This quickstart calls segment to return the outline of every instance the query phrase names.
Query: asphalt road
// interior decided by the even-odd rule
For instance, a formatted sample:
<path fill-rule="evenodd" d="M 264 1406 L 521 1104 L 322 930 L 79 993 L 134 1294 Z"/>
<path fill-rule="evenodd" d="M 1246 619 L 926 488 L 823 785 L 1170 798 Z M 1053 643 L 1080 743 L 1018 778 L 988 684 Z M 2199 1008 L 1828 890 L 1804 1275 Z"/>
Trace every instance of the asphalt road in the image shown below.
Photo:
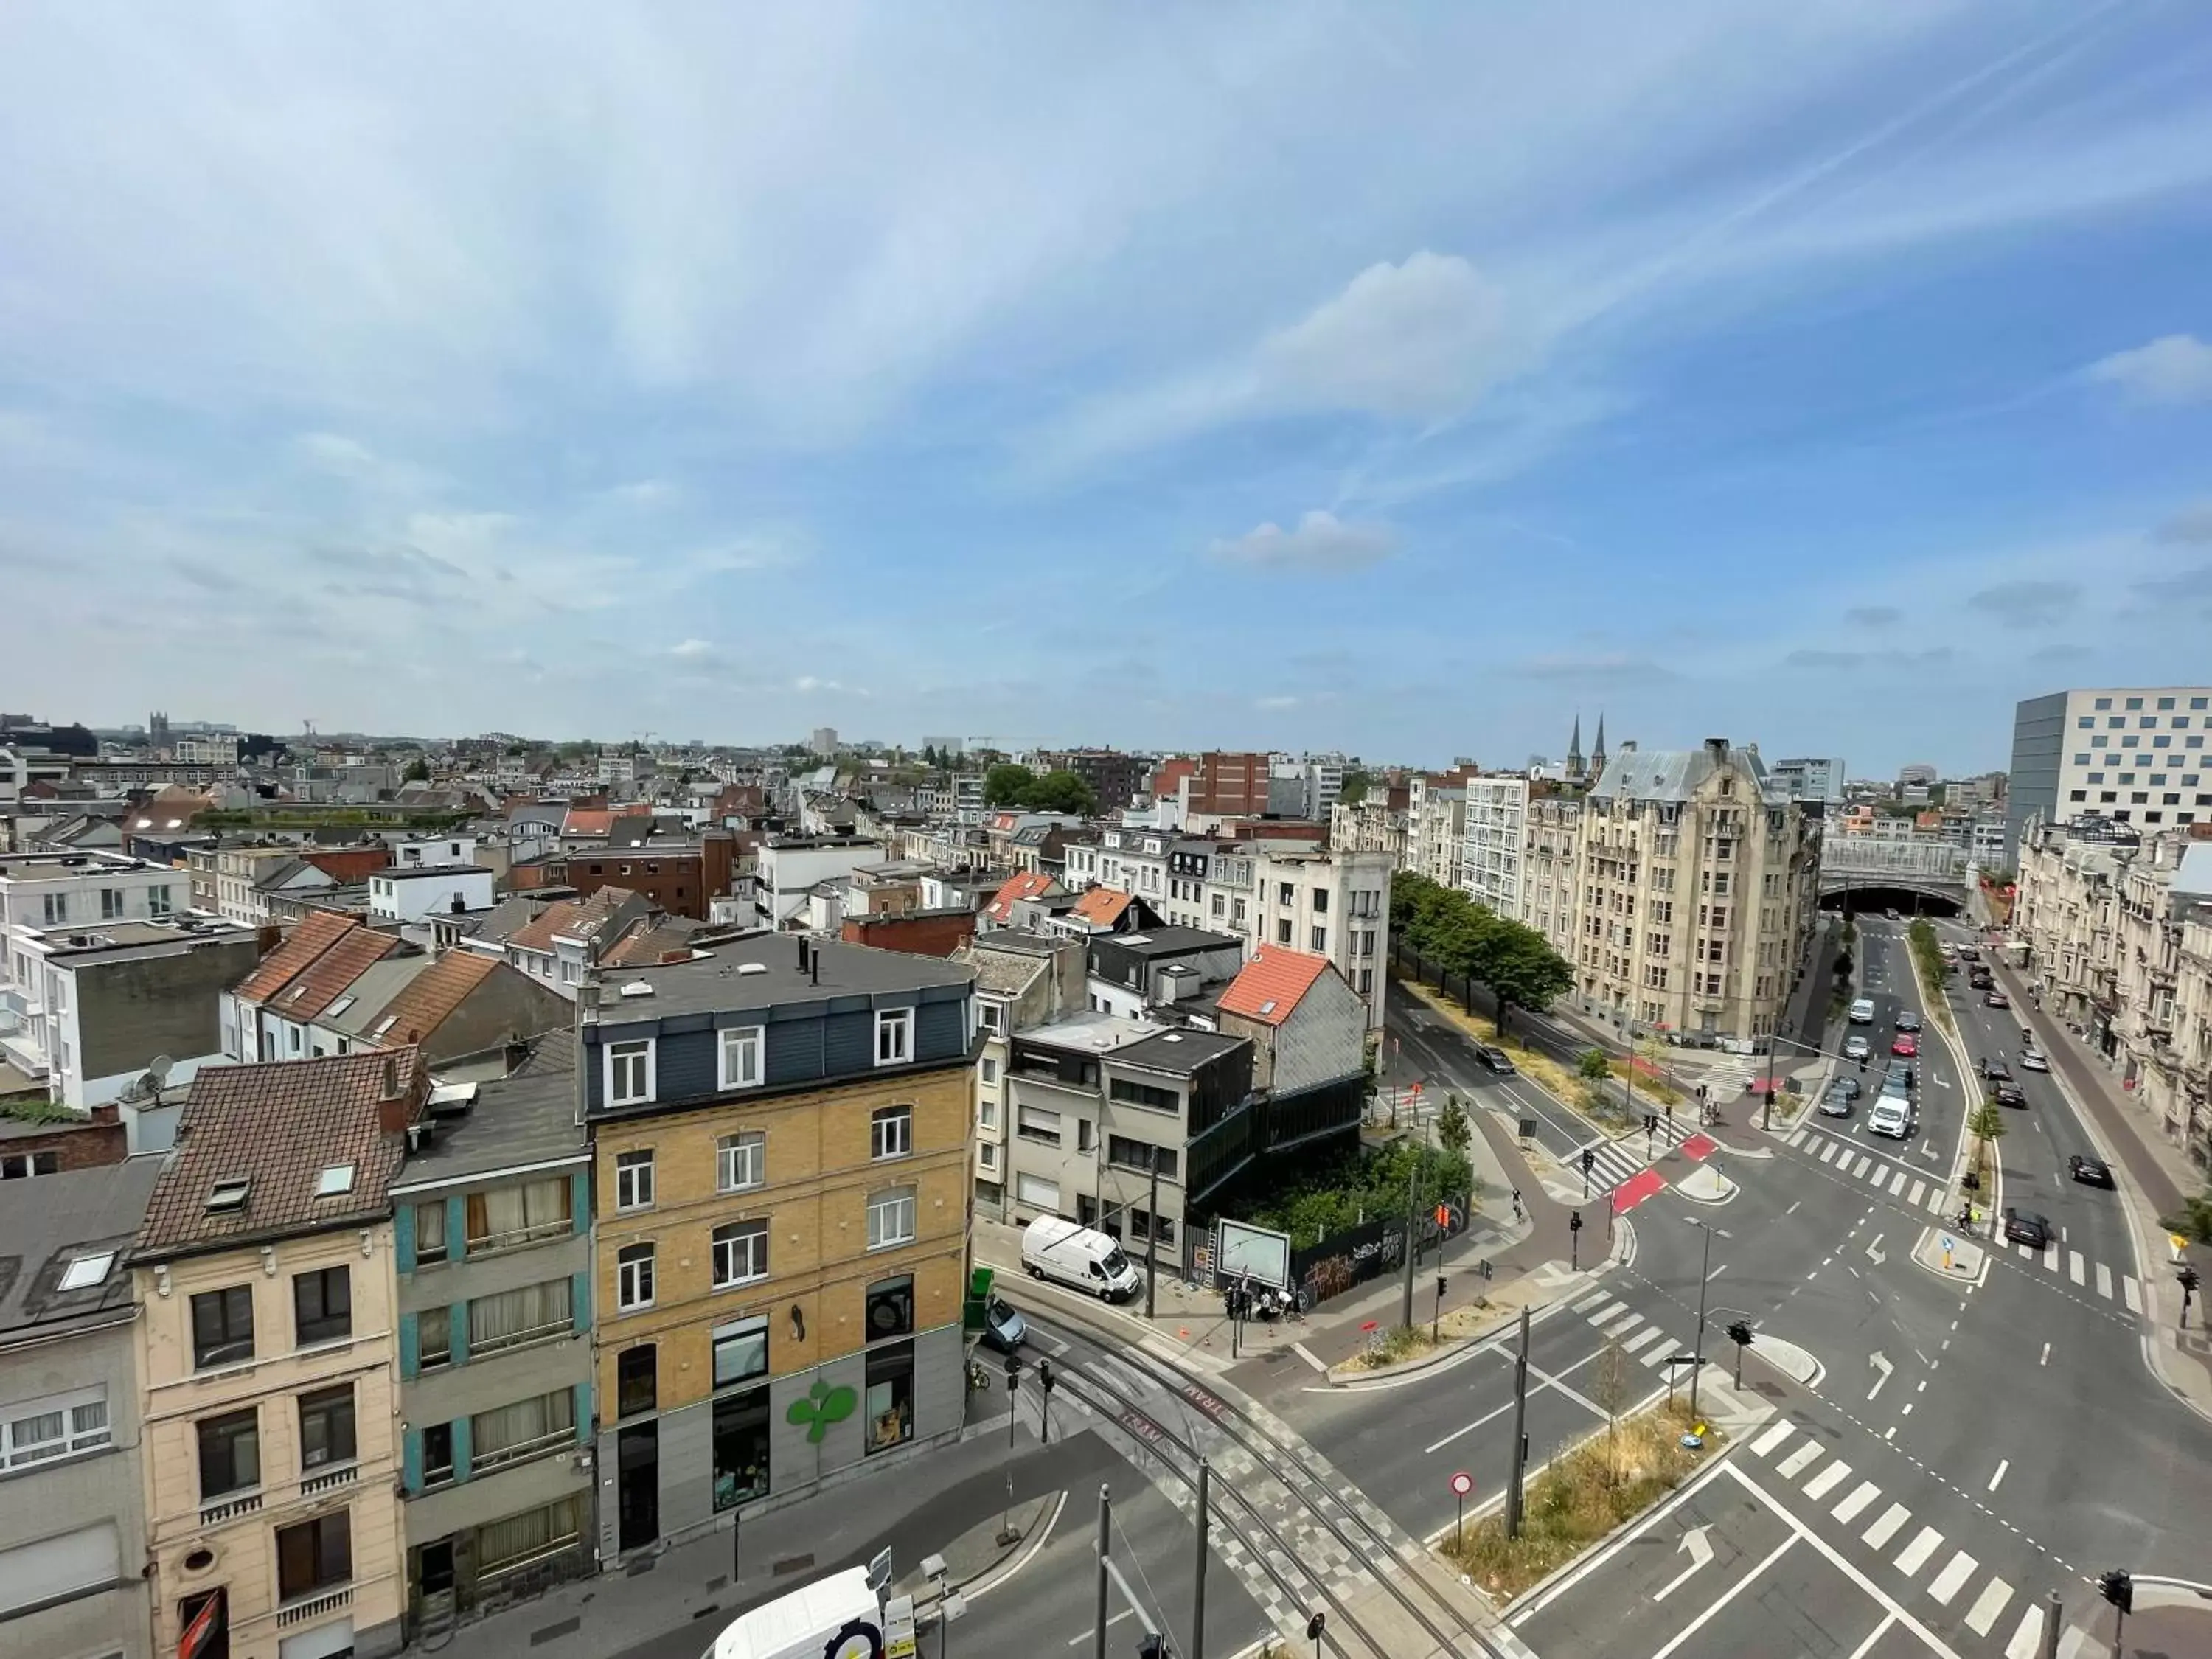
<path fill-rule="evenodd" d="M 1475 1059 L 1476 1046 L 1461 1029 L 1440 1016 L 1393 980 L 1389 988 L 1386 1007 L 1387 1037 L 1394 1045 L 1385 1061 L 1384 1085 L 1400 1087 L 1417 1079 L 1424 1084 L 1424 1099 L 1448 1090 L 1472 1097 L 1476 1104 L 1517 1121 L 1534 1123 L 1534 1142 L 1563 1164 L 1594 1138 L 1591 1127 L 1527 1075 L 1498 1076 Z"/>

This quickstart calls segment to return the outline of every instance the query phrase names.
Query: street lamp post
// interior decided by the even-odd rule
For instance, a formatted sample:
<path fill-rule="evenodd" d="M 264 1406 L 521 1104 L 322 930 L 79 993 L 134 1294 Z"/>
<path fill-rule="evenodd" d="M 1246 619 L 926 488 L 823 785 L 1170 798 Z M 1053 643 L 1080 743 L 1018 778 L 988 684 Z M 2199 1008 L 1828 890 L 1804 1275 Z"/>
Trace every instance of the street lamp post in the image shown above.
<path fill-rule="evenodd" d="M 1711 1274 L 1711 1243 L 1714 1237 L 1732 1237 L 1730 1234 L 1697 1218 L 1685 1217 L 1685 1222 L 1702 1231 L 1704 1240 L 1695 1341 L 1693 1345 L 1692 1376 L 1689 1403 L 1692 1420 L 1698 1416 L 1699 1382 L 1702 1370 L 1703 1342 L 1707 1320 L 1707 1296 Z"/>

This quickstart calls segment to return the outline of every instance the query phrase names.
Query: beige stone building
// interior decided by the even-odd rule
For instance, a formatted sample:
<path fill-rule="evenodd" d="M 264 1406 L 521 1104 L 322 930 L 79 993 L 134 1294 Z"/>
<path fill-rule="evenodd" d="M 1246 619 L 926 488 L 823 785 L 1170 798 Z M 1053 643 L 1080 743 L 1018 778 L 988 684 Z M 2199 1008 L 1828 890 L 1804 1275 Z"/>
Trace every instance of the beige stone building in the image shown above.
<path fill-rule="evenodd" d="M 1644 751 L 1625 743 L 1578 804 L 1566 793 L 1530 801 L 1528 859 L 1530 917 L 1575 968 L 1577 1006 L 1625 1030 L 1752 1040 L 1775 1030 L 1802 968 L 1818 900 L 1818 828 L 1767 775 L 1755 749 L 1714 738 L 1697 750 Z"/>
<path fill-rule="evenodd" d="M 319 1659 L 335 1654 L 379 1655 L 398 1646 L 403 1596 L 392 1205 L 387 1191 L 428 1092 L 428 1076 L 412 1049 L 217 1068 L 199 1074 L 182 1112 L 178 1151 L 159 1179 L 129 1261 L 144 1315 L 137 1329 L 155 1650 L 162 1654 L 228 1653 L 229 1659 Z"/>

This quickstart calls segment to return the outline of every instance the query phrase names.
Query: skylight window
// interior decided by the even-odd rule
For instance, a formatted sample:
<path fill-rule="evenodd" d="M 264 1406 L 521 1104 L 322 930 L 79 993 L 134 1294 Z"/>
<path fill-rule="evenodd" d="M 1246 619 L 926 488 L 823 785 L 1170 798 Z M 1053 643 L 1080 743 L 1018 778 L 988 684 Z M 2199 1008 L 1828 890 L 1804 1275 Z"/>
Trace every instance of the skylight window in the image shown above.
<path fill-rule="evenodd" d="M 371 1031 L 372 1036 L 381 1036 L 390 1030 L 396 1022 L 397 1014 L 387 1014 L 380 1020 Z"/>
<path fill-rule="evenodd" d="M 337 998 L 325 1012 L 327 1017 L 333 1018 L 341 1015 L 354 1004 L 356 999 L 354 994 L 349 994 Z"/>
<path fill-rule="evenodd" d="M 351 1192 L 355 1183 L 356 1166 L 350 1163 L 325 1167 L 320 1173 L 315 1194 L 319 1198 L 340 1195 Z"/>
<path fill-rule="evenodd" d="M 216 1181 L 212 1187 L 206 1202 L 206 1209 L 210 1213 L 225 1213 L 242 1211 L 246 1205 L 250 1188 L 250 1178 L 234 1178 Z"/>
<path fill-rule="evenodd" d="M 77 1256 L 69 1263 L 61 1278 L 59 1287 L 64 1291 L 77 1291 L 94 1287 L 103 1283 L 108 1276 L 115 1259 L 115 1252 L 105 1251 Z"/>

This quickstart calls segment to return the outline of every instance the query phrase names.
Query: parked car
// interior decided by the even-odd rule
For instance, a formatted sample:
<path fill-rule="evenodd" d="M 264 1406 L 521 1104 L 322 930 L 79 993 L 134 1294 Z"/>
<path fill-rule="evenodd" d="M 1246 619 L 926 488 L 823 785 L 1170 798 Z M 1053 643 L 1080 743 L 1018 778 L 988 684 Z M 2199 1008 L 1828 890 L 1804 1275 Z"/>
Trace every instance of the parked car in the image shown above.
<path fill-rule="evenodd" d="M 1900 1008 L 1895 1015 L 1894 1028 L 1899 1032 L 1917 1033 L 1922 1030 L 1923 1024 L 1920 1016 L 1911 1009 Z"/>
<path fill-rule="evenodd" d="M 2025 1108 L 2027 1102 L 2024 1091 L 2017 1083 L 2008 1080 L 1996 1083 L 1992 1096 L 1998 1105 L 2007 1107 Z"/>
<path fill-rule="evenodd" d="M 1142 1287 L 1143 1277 L 1111 1236 L 1057 1216 L 1042 1216 L 1030 1222 L 1024 1233 L 1022 1250 L 1024 1267 L 1034 1278 L 1055 1279 L 1109 1301 L 1132 1297 Z"/>
<path fill-rule="evenodd" d="M 2001 988 L 1992 986 L 1985 991 L 1984 1000 L 1986 1006 L 2001 1009 L 2009 1008 L 2010 1003 L 2008 994 Z"/>
<path fill-rule="evenodd" d="M 1970 963 L 1980 963 L 1981 954 L 1978 947 L 1969 945 L 1962 945 L 1958 947 L 1958 954 L 1960 958 Z"/>
<path fill-rule="evenodd" d="M 1884 912 L 1885 919 L 1893 921 L 1901 920 L 1899 911 L 1894 908 L 1887 908 Z"/>
<path fill-rule="evenodd" d="M 2080 1154 L 2069 1155 L 2067 1164 L 2069 1175 L 2075 1182 L 2108 1188 L 2114 1187 L 2113 1177 L 2108 1166 L 2101 1160 Z"/>
<path fill-rule="evenodd" d="M 1893 1040 L 1891 1051 L 1893 1055 L 1909 1058 L 1917 1056 L 1917 1038 L 1911 1032 L 1899 1032 Z"/>
<path fill-rule="evenodd" d="M 985 1306 L 981 1339 L 983 1345 L 1006 1354 L 1013 1354 L 1023 1346 L 1027 1335 L 1025 1321 L 1021 1314 L 1001 1298 L 994 1295 L 989 1298 Z"/>
<path fill-rule="evenodd" d="M 1489 1045 L 1476 1045 L 1476 1056 L 1479 1062 L 1486 1069 L 1495 1074 L 1513 1075 L 1517 1071 L 1510 1057 L 1502 1048 Z"/>
<path fill-rule="evenodd" d="M 2007 1242 L 2023 1244 L 2038 1250 L 2046 1248 L 2051 1242 L 2054 1235 L 2049 1220 L 2039 1213 L 2008 1208 L 2005 1213 L 2003 1236 Z"/>
<path fill-rule="evenodd" d="M 1845 1058 L 1856 1060 L 1867 1059 L 1871 1053 L 1870 1044 L 1865 1036 L 1854 1034 L 1845 1041 L 1843 1051 Z"/>
<path fill-rule="evenodd" d="M 2018 1059 L 2022 1070 L 2047 1073 L 2050 1068 L 2048 1058 L 2038 1049 L 2029 1048 L 2023 1051 Z"/>
<path fill-rule="evenodd" d="M 1983 1059 L 1978 1066 L 1984 1079 L 1993 1082 L 2010 1079 L 2012 1074 L 2009 1068 L 2002 1060 L 1991 1057 Z"/>

